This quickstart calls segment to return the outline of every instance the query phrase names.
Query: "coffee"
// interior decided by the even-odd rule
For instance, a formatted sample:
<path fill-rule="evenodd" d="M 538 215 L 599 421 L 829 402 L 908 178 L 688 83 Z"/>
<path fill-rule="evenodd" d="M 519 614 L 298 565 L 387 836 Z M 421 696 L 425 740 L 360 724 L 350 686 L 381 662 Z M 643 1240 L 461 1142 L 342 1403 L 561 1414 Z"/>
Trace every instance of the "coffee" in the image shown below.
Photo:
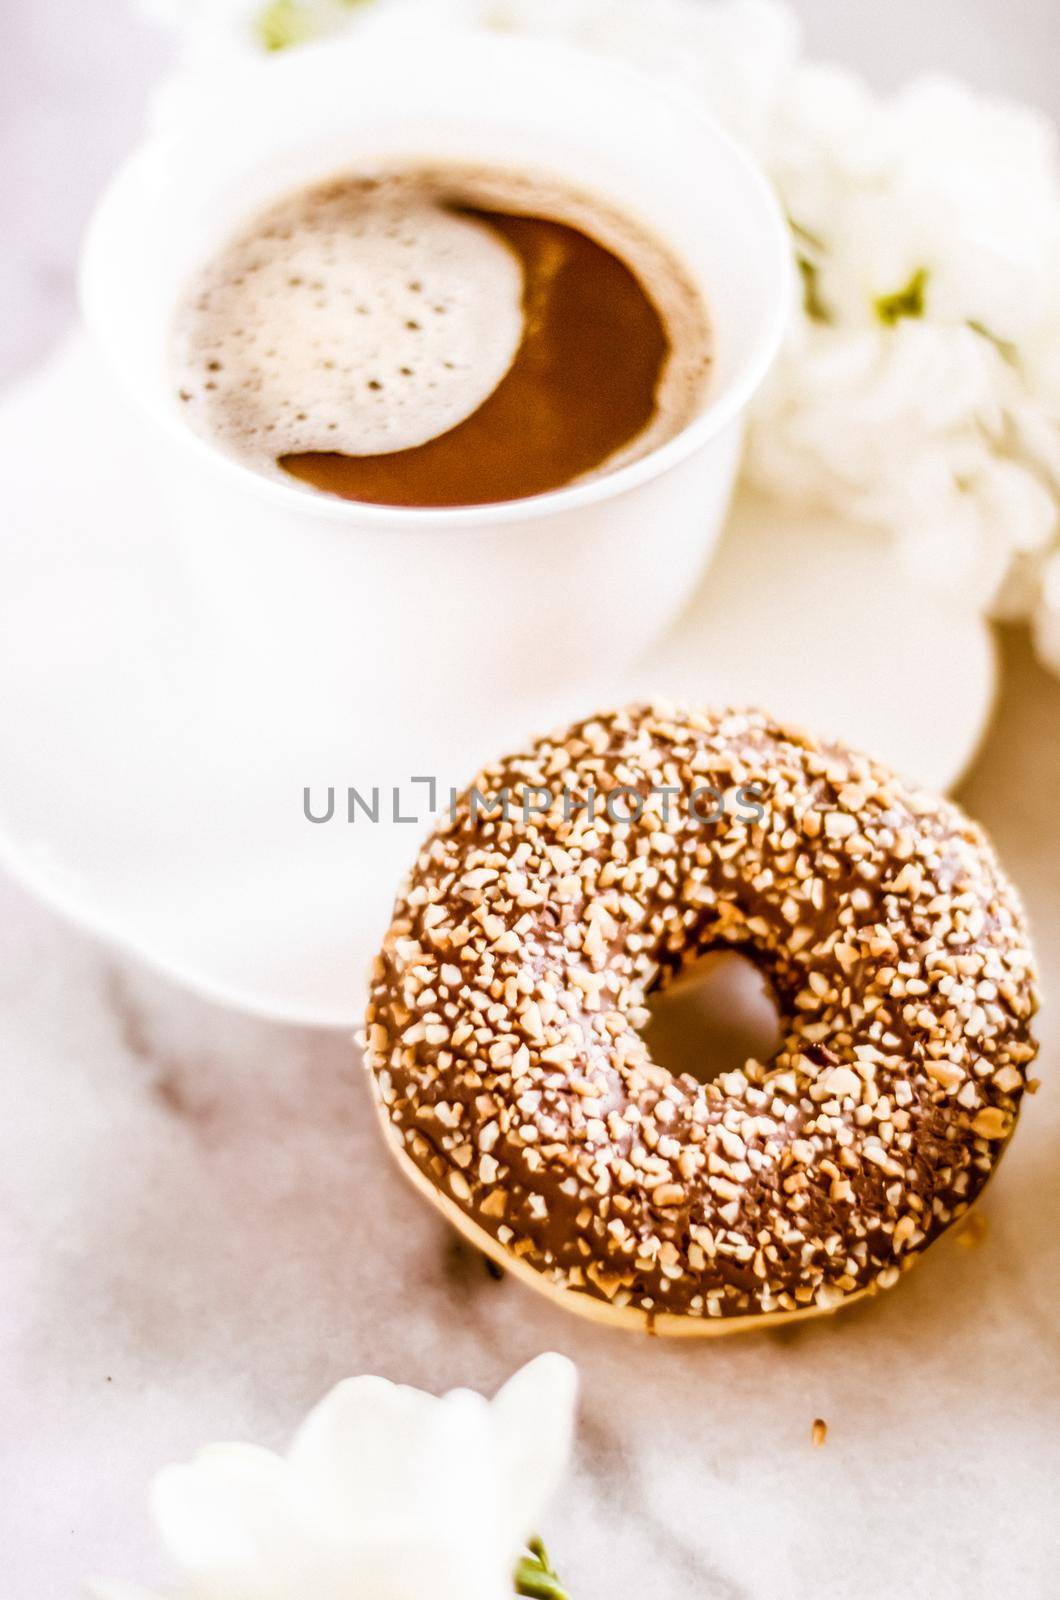
<path fill-rule="evenodd" d="M 241 232 L 202 269 L 178 313 L 175 331 L 176 382 L 191 425 L 261 471 L 359 502 L 398 506 L 460 506 L 516 500 L 593 478 L 644 455 L 683 429 L 701 407 L 712 359 L 709 319 L 700 295 L 668 247 L 609 205 L 551 182 L 485 170 L 425 168 L 318 184 L 282 200 Z"/>

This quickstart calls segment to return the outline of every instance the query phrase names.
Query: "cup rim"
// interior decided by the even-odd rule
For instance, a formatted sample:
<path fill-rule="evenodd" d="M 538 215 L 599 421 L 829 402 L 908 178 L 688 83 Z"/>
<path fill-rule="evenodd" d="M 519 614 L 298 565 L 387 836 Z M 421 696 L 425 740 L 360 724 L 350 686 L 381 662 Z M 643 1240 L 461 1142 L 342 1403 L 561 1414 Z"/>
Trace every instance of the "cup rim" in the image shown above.
<path fill-rule="evenodd" d="M 599 505 L 657 479 L 695 454 L 742 413 L 770 370 L 788 328 L 795 299 L 789 233 L 778 198 L 758 163 L 683 86 L 666 83 L 637 68 L 571 44 L 526 36 L 494 35 L 481 28 L 453 27 L 446 30 L 447 41 L 510 56 L 530 54 L 572 62 L 678 108 L 699 124 L 702 135 L 724 149 L 760 210 L 772 247 L 775 289 L 771 311 L 750 341 L 750 349 L 729 381 L 680 432 L 632 462 L 589 479 L 519 499 L 466 506 L 389 506 L 346 499 L 266 476 L 199 434 L 152 393 L 144 394 L 110 358 L 107 337 L 94 312 L 98 287 L 108 271 L 104 239 L 108 212 L 147 178 L 148 170 L 161 152 L 180 139 L 181 127 L 148 136 L 128 155 L 107 186 L 89 224 L 82 249 L 78 279 L 79 300 L 85 325 L 132 400 L 185 449 L 189 449 L 207 468 L 239 490 L 275 507 L 311 514 L 323 522 L 404 530 L 501 527 Z M 249 62 L 239 69 L 242 75 L 312 69 L 313 60 L 333 59 L 338 52 L 354 53 L 362 66 L 369 51 L 384 61 L 391 52 L 387 40 L 373 39 L 305 45 L 292 57 Z"/>

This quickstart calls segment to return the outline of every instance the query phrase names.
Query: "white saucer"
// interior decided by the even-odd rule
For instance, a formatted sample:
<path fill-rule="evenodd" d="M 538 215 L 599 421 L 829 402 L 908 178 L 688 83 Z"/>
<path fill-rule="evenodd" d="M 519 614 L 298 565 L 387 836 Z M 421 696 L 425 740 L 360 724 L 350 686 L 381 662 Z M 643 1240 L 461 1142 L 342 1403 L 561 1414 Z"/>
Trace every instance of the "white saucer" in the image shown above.
<path fill-rule="evenodd" d="M 454 749 L 445 729 L 421 729 L 413 772 L 388 770 L 381 752 L 354 750 L 339 764 L 309 743 L 231 737 L 213 713 L 210 636 L 103 379 L 82 339 L 75 339 L 0 405 L 0 473 L 6 510 L 0 544 L 0 862 L 60 912 L 192 988 L 235 1007 L 298 1023 L 348 1026 L 358 1018 L 367 966 L 399 881 L 427 824 L 425 788 L 407 785 L 414 771 L 439 778 L 440 793 L 469 780 L 480 761 L 587 707 L 575 693 L 563 704 L 500 708 L 474 749 Z M 709 573 L 680 625 L 639 669 L 593 689 L 593 704 L 654 695 L 757 705 L 874 751 L 911 776 L 939 789 L 952 785 L 974 753 L 989 715 L 996 678 L 992 639 L 983 622 L 917 589 L 888 548 L 872 537 L 745 499 L 738 507 Z M 394 783 L 418 825 L 343 821 L 345 788 L 382 786 L 384 812 Z M 318 806 L 336 786 L 337 819 L 316 827 L 302 816 L 306 784 Z"/>

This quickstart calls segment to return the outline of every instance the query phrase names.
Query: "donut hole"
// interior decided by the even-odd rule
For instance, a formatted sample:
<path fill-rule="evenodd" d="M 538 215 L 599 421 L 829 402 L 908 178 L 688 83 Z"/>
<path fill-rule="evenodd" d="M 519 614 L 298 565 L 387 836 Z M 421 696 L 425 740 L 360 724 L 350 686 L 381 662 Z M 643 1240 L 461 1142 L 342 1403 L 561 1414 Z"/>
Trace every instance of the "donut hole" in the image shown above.
<path fill-rule="evenodd" d="M 754 1059 L 768 1062 L 781 1043 L 781 1018 L 770 983 L 754 961 L 738 951 L 713 950 L 689 964 L 672 983 L 648 996 L 649 1023 L 640 1031 L 656 1063 L 675 1075 L 686 1074 L 706 1084 Z"/>

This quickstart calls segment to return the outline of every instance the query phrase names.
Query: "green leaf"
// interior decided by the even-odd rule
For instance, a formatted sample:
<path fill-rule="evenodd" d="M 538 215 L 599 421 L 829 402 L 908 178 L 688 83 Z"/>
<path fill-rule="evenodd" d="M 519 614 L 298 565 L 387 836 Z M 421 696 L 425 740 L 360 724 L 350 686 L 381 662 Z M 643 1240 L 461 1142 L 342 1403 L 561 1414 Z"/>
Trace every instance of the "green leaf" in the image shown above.
<path fill-rule="evenodd" d="M 906 286 L 892 294 L 878 297 L 875 301 L 875 308 L 878 319 L 886 326 L 893 327 L 903 318 L 922 318 L 925 311 L 925 291 L 929 276 L 927 268 L 919 268 L 913 274 Z"/>
<path fill-rule="evenodd" d="M 315 21 L 308 7 L 297 0 L 270 0 L 258 14 L 253 25 L 259 41 L 267 51 L 277 51 L 305 42 L 314 36 L 316 29 Z"/>
<path fill-rule="evenodd" d="M 536 1538 L 529 1541 L 528 1554 L 519 1561 L 514 1577 L 515 1594 L 529 1597 L 533 1600 L 571 1600 L 569 1595 L 552 1567 L 546 1550 L 541 1540 Z"/>

